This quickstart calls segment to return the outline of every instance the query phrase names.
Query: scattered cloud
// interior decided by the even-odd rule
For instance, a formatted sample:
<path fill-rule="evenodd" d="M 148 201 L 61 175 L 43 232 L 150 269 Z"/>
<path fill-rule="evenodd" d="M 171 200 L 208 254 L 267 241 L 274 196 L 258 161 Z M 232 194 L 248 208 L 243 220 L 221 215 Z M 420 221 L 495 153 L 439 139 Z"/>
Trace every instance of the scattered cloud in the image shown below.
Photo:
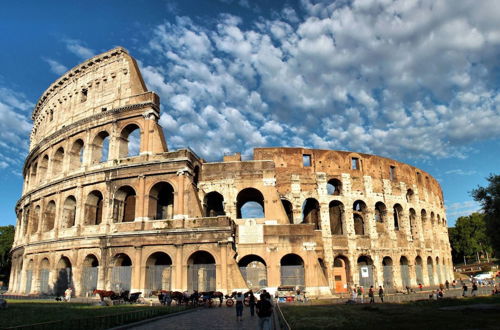
<path fill-rule="evenodd" d="M 444 173 L 447 174 L 452 175 L 469 176 L 477 174 L 477 171 L 475 170 L 468 170 L 456 169 L 452 169 L 454 170 L 449 170 Z"/>
<path fill-rule="evenodd" d="M 347 149 L 393 157 L 467 157 L 468 143 L 500 137 L 496 123 L 500 120 L 500 85 L 497 77 L 500 22 L 491 13 L 500 8 L 498 1 L 485 1 L 480 7 L 473 1 L 458 1 L 452 6 L 446 3 L 424 0 L 417 3 L 404 1 L 343 1 L 332 3 L 304 0 L 299 13 L 287 7 L 269 19 L 261 18 L 252 25 L 243 25 L 240 17 L 224 14 L 216 18 L 215 27 L 197 24 L 187 17 L 180 17 L 155 28 L 147 50 L 160 64 L 142 66 L 148 87 L 161 95 L 164 109 L 168 109 L 168 118 L 164 113 L 161 122 L 168 125 L 169 144 L 175 148 L 190 145 L 205 158 L 213 159 L 227 150 L 251 154 L 251 148 L 270 145 L 294 146 L 301 142 L 306 147 Z M 464 171 L 447 174 L 471 175 Z"/>
<path fill-rule="evenodd" d="M 96 55 L 95 51 L 85 46 L 83 42 L 79 40 L 73 39 L 64 39 L 63 42 L 65 43 L 66 47 L 69 51 L 83 60 L 86 60 Z"/>
<path fill-rule="evenodd" d="M 49 64 L 51 72 L 59 76 L 63 74 L 68 71 L 68 68 L 62 64 L 55 60 L 48 58 L 42 58 L 43 60 Z"/>
<path fill-rule="evenodd" d="M 481 210 L 481 205 L 475 201 L 471 200 L 468 201 L 460 202 L 450 204 L 445 206 L 446 210 L 447 217 L 450 218 L 457 218 L 463 216 L 467 216 L 475 212 L 477 212 Z"/>

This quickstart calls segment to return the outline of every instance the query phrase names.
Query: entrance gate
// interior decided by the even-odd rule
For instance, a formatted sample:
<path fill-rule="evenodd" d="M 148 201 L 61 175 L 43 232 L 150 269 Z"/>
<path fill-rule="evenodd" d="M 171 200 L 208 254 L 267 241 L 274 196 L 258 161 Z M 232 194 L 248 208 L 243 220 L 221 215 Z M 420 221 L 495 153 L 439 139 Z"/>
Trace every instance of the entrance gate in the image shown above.
<path fill-rule="evenodd" d="M 131 287 L 131 280 L 132 266 L 115 266 L 112 268 L 111 281 L 111 290 L 114 291 L 121 292 L 126 291 L 130 291 Z"/>
<path fill-rule="evenodd" d="M 304 267 L 303 265 L 298 265 L 294 266 L 281 266 L 281 285 L 288 286 L 304 286 L 305 284 Z"/>
<path fill-rule="evenodd" d="M 86 296 L 92 295 L 93 291 L 97 289 L 98 275 L 98 267 L 85 267 L 83 268 L 82 277 L 82 294 Z"/>
<path fill-rule="evenodd" d="M 43 294 L 48 294 L 49 292 L 49 276 L 50 272 L 49 269 L 42 269 L 40 272 L 40 292 Z"/>
<path fill-rule="evenodd" d="M 188 290 L 191 291 L 196 290 L 200 292 L 209 291 L 216 291 L 216 264 L 189 264 L 188 267 Z"/>
<path fill-rule="evenodd" d="M 170 291 L 171 287 L 171 266 L 161 265 L 155 266 L 146 266 L 146 279 L 147 283 L 146 286 L 149 290 L 154 291 L 163 290 Z"/>

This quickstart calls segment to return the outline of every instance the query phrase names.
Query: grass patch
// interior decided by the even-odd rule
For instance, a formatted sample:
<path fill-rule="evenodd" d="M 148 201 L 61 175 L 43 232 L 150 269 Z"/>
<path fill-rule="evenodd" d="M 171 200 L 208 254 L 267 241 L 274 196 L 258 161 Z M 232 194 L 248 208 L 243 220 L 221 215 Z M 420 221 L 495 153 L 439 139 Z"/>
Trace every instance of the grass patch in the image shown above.
<path fill-rule="evenodd" d="M 405 329 L 499 329 L 500 311 L 447 311 L 439 310 L 439 307 L 478 304 L 500 304 L 500 297 L 476 297 L 463 299 L 446 299 L 439 301 L 420 301 L 396 304 L 391 304 L 335 305 L 280 305 L 284 315 L 292 329 Z"/>
<path fill-rule="evenodd" d="M 57 321 L 63 321 L 62 328 L 69 327 L 75 329 L 82 328 L 89 329 L 98 329 L 138 321 L 138 320 L 179 311 L 184 309 L 184 306 L 160 307 L 153 307 L 141 305 L 128 305 L 102 306 L 74 303 L 57 302 L 52 300 L 41 301 L 19 300 L 8 300 L 8 309 L 0 311 L 1 324 L 0 327 L 3 328 Z M 115 315 L 105 320 L 100 316 Z"/>

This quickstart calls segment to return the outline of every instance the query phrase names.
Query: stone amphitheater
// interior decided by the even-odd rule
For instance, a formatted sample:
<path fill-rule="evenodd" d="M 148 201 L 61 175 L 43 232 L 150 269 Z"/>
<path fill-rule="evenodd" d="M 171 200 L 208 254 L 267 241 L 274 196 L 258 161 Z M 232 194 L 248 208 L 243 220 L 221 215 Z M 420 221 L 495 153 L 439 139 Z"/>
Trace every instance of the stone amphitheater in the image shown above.
<path fill-rule="evenodd" d="M 70 285 L 77 296 L 90 296 L 94 289 L 141 291 L 146 297 L 156 290 L 223 291 L 268 288 L 272 291 L 281 286 L 301 287 L 311 296 L 332 296 L 347 291 L 351 285 L 382 286 L 391 291 L 419 285 L 432 286 L 451 279 L 453 272 L 442 191 L 438 182 L 427 173 L 415 167 L 387 158 L 354 152 L 297 148 L 255 148 L 252 160 L 242 160 L 240 154 L 225 155 L 221 162 L 207 162 L 190 149 L 169 150 L 162 128 L 158 123 L 160 112 L 159 96 L 147 89 L 135 60 L 122 48 L 116 48 L 92 58 L 77 66 L 55 81 L 43 94 L 34 108 L 30 149 L 23 168 L 24 183 L 22 196 L 16 206 L 17 220 L 9 289 L 11 294 L 60 294 Z"/>

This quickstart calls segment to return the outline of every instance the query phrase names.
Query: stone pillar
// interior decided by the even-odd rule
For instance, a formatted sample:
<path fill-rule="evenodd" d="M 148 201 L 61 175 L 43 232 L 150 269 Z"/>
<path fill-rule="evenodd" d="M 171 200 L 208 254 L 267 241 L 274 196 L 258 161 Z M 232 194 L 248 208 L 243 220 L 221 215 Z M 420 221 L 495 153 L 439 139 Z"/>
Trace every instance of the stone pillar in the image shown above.
<path fill-rule="evenodd" d="M 133 270 L 131 284 L 131 292 L 137 291 L 141 291 L 140 287 L 142 282 L 141 279 L 142 273 L 141 275 L 142 263 L 143 263 L 142 259 L 142 255 L 143 247 L 141 246 L 135 246 L 135 254 L 134 259 L 132 263 L 133 265 Z"/>

